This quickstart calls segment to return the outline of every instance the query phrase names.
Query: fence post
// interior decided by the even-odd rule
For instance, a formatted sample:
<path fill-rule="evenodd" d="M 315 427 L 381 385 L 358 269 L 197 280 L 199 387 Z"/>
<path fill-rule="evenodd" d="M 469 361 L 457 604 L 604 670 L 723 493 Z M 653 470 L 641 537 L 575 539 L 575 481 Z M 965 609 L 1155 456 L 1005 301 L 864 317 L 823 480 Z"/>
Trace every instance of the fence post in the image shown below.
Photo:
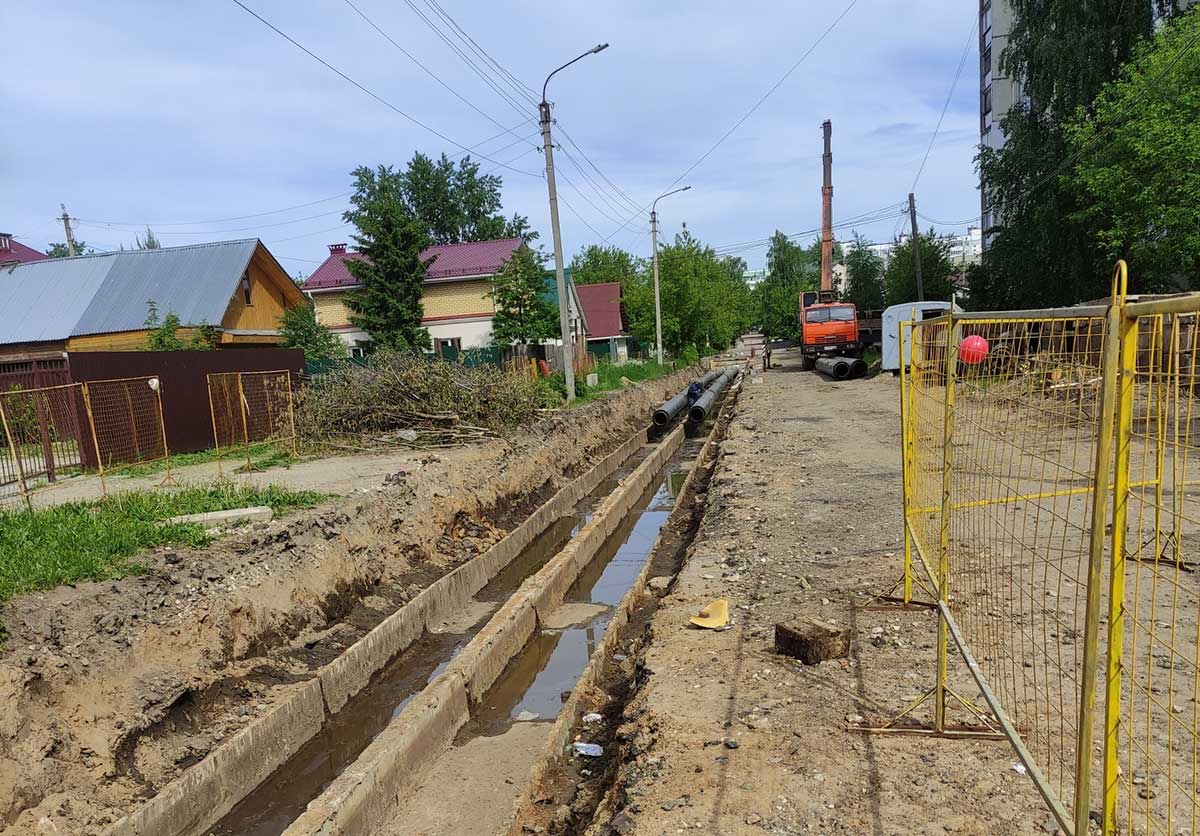
<path fill-rule="evenodd" d="M 1125 298 L 1126 268 L 1123 261 L 1118 263 L 1114 280 L 1114 303 L 1119 319 L 1120 376 L 1116 409 L 1116 446 L 1111 543 L 1108 614 L 1105 707 L 1105 738 L 1103 744 L 1102 833 L 1108 836 L 1115 833 L 1118 777 L 1118 750 L 1123 668 L 1122 660 L 1125 623 L 1125 546 L 1129 491 L 1134 401 L 1139 333 L 1138 319 L 1123 317 L 1117 302 L 1118 291 L 1122 306 Z M 1156 494 L 1160 497 L 1163 470 L 1160 458 L 1156 475 Z M 1164 436 L 1160 413 L 1156 434 Z M 1166 384 L 1160 376 L 1160 388 Z"/>
<path fill-rule="evenodd" d="M 945 717 L 948 671 L 948 628 L 946 617 L 950 604 L 949 580 L 950 568 L 950 531 L 952 508 L 951 500 L 953 480 L 952 447 L 954 428 L 955 388 L 958 354 L 957 345 L 954 338 L 955 326 L 953 311 L 947 311 L 944 369 L 943 453 L 941 513 L 940 523 L 938 595 L 939 607 L 937 649 L 937 679 L 935 689 L 935 730 L 939 735 L 945 731 Z"/>
<path fill-rule="evenodd" d="M 210 416 L 213 430 L 214 446 L 219 476 L 224 477 L 221 460 L 220 439 L 219 439 L 212 388 L 212 373 L 206 373 L 206 383 L 210 408 Z"/>
<path fill-rule="evenodd" d="M 246 459 L 246 472 L 249 473 L 253 471 L 250 449 L 248 439 L 248 405 L 245 397 L 243 383 L 243 373 L 238 371 L 237 376 L 239 403 L 240 401 L 241 413 L 243 421 L 243 436 Z"/>
<path fill-rule="evenodd" d="M 292 375 L 290 368 L 287 372 L 288 408 L 290 429 L 292 444 L 292 453 L 294 458 L 298 458 L 298 450 L 296 428 L 294 410 L 294 393 Z"/>
<path fill-rule="evenodd" d="M 19 491 L 27 510 L 32 510 L 25 479 L 23 464 L 9 425 L 3 403 L 3 398 L 0 398 L 0 418 L 7 440 L 10 452 L 13 458 L 17 474 Z"/>
<path fill-rule="evenodd" d="M 1085 612 L 1084 645 L 1076 742 L 1076 780 L 1074 790 L 1074 835 L 1081 836 L 1088 834 L 1098 660 L 1099 624 L 1104 566 L 1105 531 L 1107 516 L 1107 500 L 1114 459 L 1113 443 L 1122 350 L 1122 337 L 1125 330 L 1123 311 L 1125 291 L 1125 262 L 1119 262 L 1112 282 L 1112 300 L 1107 312 L 1103 353 L 1101 395 L 1094 465 Z M 1117 528 L 1114 520 L 1113 539 L 1118 539 Z M 1122 385 L 1132 386 L 1132 380 L 1121 380 Z M 1125 468 L 1125 485 L 1127 490 L 1129 473 Z M 1114 489 L 1114 501 L 1118 492 Z"/>
<path fill-rule="evenodd" d="M 55 467 L 53 445 L 50 438 L 50 424 L 46 414 L 48 405 L 45 390 L 34 389 L 31 393 L 36 405 L 40 441 L 45 465 L 47 482 L 56 482 L 56 471 Z"/>
<path fill-rule="evenodd" d="M 165 419 L 162 405 L 161 378 L 154 378 L 158 382 L 155 389 L 162 441 L 164 448 L 164 459 L 166 474 L 165 478 L 161 484 L 165 485 L 174 483 L 170 468 L 170 458 L 168 442 L 165 426 Z"/>
<path fill-rule="evenodd" d="M 107 487 L 102 453 L 99 447 L 93 412 L 91 404 L 89 387 L 87 381 L 81 384 L 83 398 L 90 432 L 96 454 L 97 467 L 102 489 L 102 496 L 107 498 Z"/>
<path fill-rule="evenodd" d="M 912 540 L 909 528 L 909 511 L 912 505 L 911 496 L 912 441 L 911 436 L 911 395 L 908 390 L 909 371 L 906 366 L 903 348 L 906 325 L 911 332 L 911 323 L 900 323 L 900 412 L 902 435 L 902 522 L 903 548 L 903 602 L 906 606 L 912 602 Z"/>

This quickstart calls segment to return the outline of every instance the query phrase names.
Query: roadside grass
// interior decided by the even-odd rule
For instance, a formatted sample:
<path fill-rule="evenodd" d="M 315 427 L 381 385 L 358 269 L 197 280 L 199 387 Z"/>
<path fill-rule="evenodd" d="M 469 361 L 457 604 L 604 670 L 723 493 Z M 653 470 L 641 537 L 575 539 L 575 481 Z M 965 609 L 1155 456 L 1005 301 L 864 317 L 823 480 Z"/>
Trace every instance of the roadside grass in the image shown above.
<path fill-rule="evenodd" d="M 866 349 L 863 355 L 863 359 L 869 367 L 879 364 L 881 361 L 881 352 L 879 348 L 875 346 L 873 346 Z"/>
<path fill-rule="evenodd" d="M 607 392 L 622 388 L 620 382 L 622 376 L 634 383 L 658 378 L 673 373 L 675 369 L 669 364 L 661 365 L 651 360 L 645 361 L 631 361 L 622 365 L 616 365 L 609 363 L 600 363 L 591 370 L 598 376 L 598 385 L 585 387 L 582 395 L 578 396 L 574 403 L 578 406 L 604 397 Z M 577 385 L 582 384 L 586 379 L 586 373 L 576 377 Z"/>
<path fill-rule="evenodd" d="M 244 470 L 246 457 L 244 448 L 234 448 L 222 450 L 219 456 L 217 450 L 212 448 L 191 453 L 173 454 L 170 458 L 170 465 L 175 468 L 212 463 L 220 460 L 223 466 L 228 464 L 231 471 Z M 255 470 L 261 470 L 273 467 L 288 466 L 299 461 L 284 444 L 269 441 L 250 444 L 250 458 Z M 130 477 L 147 476 L 165 472 L 165 464 L 162 459 L 123 466 L 115 475 Z"/>
<path fill-rule="evenodd" d="M 18 595 L 84 581 L 109 580 L 141 572 L 144 568 L 135 558 L 146 548 L 164 545 L 200 547 L 213 541 L 214 536 L 198 524 L 166 524 L 162 521 L 177 515 L 232 509 L 256 505 L 269 505 L 277 515 L 315 506 L 329 495 L 311 491 L 295 491 L 279 486 L 252 487 L 225 480 L 168 491 L 152 490 L 118 493 L 101 500 L 65 504 L 45 509 L 0 511 L 0 603 Z"/>

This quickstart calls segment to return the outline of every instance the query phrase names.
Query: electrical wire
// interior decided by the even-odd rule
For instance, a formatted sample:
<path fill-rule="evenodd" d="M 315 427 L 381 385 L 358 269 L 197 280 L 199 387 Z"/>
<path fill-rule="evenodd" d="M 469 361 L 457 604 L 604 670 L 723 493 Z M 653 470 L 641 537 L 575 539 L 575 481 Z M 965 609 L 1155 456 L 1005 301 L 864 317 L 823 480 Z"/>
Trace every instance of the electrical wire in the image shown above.
<path fill-rule="evenodd" d="M 486 84 L 504 101 L 519 114 L 528 116 L 528 110 L 494 80 L 488 72 L 481 68 L 449 38 L 437 24 L 432 20 L 411 0 L 405 0 L 405 4 L 412 10 L 441 41 L 448 47 Z"/>
<path fill-rule="evenodd" d="M 865 225 L 896 217 L 897 210 L 902 204 L 894 204 L 847 217 L 832 225 L 833 229 L 843 228 L 856 225 Z M 714 247 L 714 250 L 719 251 L 736 248 L 744 248 L 751 249 L 769 244 L 775 236 L 771 237 L 740 242 L 732 244 Z M 821 227 L 810 229 L 786 236 L 791 240 L 808 235 L 821 232 Z"/>
<path fill-rule="evenodd" d="M 851 0 L 848 4 L 834 20 L 817 38 L 799 58 L 751 107 L 743 116 L 739 119 L 706 151 L 667 186 L 663 191 L 669 191 L 700 165 L 755 113 L 778 88 L 783 85 L 799 66 L 805 61 L 856 5 L 859 0 Z M 626 227 L 638 215 L 634 214 L 603 240 L 606 242 Z M 649 205 L 641 210 L 644 214 Z"/>
<path fill-rule="evenodd" d="M 604 180 L 616 195 L 629 205 L 627 209 L 622 209 L 622 213 L 631 209 L 641 212 L 640 205 L 634 201 L 601 170 L 575 141 L 561 123 L 556 121 L 556 127 L 567 141 L 599 176 Z"/>
<path fill-rule="evenodd" d="M 599 237 L 600 233 L 585 219 L 563 195 L 558 194 L 557 199 L 561 202 L 594 234 Z"/>
<path fill-rule="evenodd" d="M 956 71 L 934 131 L 921 163 L 909 191 L 915 193 L 917 184 L 923 172 L 935 143 L 965 65 L 968 54 L 974 40 L 979 22 L 979 15 L 973 12 L 974 21 L 963 49 Z"/>
<path fill-rule="evenodd" d="M 619 220 L 603 209 L 599 206 L 580 189 L 577 184 L 566 175 L 565 171 L 556 168 L 556 178 L 560 178 L 566 183 L 594 210 L 600 215 L 610 222 L 619 222 Z"/>
<path fill-rule="evenodd" d="M 504 125 L 472 102 L 447 83 L 422 62 L 395 40 L 358 6 L 351 0 L 342 0 L 346 4 L 380 35 L 445 89 L 473 110 L 494 124 L 503 129 Z M 509 132 L 515 129 L 504 129 Z"/>
<path fill-rule="evenodd" d="M 499 162 L 476 150 L 464 145 L 431 126 L 402 110 L 391 102 L 360 83 L 316 54 L 244 4 L 241 0 L 231 0 L 237 5 L 264 25 L 350 84 L 396 113 L 424 130 L 465 151 L 475 153 L 481 158 L 493 163 Z M 538 177 L 535 173 L 503 165 L 511 170 L 530 177 Z"/>
<path fill-rule="evenodd" d="M 946 221 L 933 218 L 926 215 L 918 211 L 917 216 L 922 219 L 931 223 L 946 226 L 960 226 L 970 224 L 977 224 L 981 219 L 982 215 L 976 215 L 969 218 L 957 221 Z"/>
<path fill-rule="evenodd" d="M 110 228 L 123 227 L 130 227 L 132 231 L 142 231 L 146 226 L 161 227 L 206 225 L 244 220 L 278 214 L 301 208 L 305 208 L 334 200 L 351 196 L 353 192 L 346 192 L 304 203 L 278 209 L 246 215 L 198 221 L 176 222 L 164 222 L 144 224 L 129 222 L 116 222 L 88 219 L 81 220 L 92 225 L 102 225 Z"/>
<path fill-rule="evenodd" d="M 154 234 L 175 236 L 188 235 L 209 235 L 248 231 L 285 226 L 310 220 L 342 214 L 345 210 L 340 209 L 286 221 L 248 226 L 231 228 L 208 230 L 178 231 L 166 231 Z M 78 220 L 79 225 L 94 228 L 117 229 L 104 223 L 95 223 Z M 128 230 L 116 229 L 118 231 L 130 231 Z"/>
<path fill-rule="evenodd" d="M 590 175 L 566 149 L 560 147 L 561 154 L 587 182 L 605 205 L 608 211 L 599 210 L 610 222 L 620 223 L 624 213 L 628 210 L 624 205 L 618 204 L 601 189 Z"/>
<path fill-rule="evenodd" d="M 460 40 L 464 41 L 485 63 L 493 66 L 508 83 L 511 88 L 536 108 L 539 103 L 536 93 L 502 65 L 477 43 L 436 0 L 425 0 L 427 5 L 456 31 Z"/>

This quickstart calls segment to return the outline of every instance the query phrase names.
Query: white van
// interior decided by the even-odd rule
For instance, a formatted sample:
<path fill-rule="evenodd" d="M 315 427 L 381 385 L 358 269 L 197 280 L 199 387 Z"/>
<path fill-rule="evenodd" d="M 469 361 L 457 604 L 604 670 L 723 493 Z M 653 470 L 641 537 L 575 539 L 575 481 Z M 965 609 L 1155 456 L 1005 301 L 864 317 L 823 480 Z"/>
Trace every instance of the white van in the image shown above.
<path fill-rule="evenodd" d="M 951 303 L 944 301 L 925 301 L 899 304 L 887 308 L 883 313 L 881 323 L 882 336 L 881 343 L 881 370 L 899 374 L 902 357 L 908 357 L 911 349 L 910 345 L 900 346 L 900 323 L 908 321 L 919 321 L 943 316 L 951 307 Z M 954 311 L 958 313 L 962 310 L 957 304 L 953 306 Z"/>

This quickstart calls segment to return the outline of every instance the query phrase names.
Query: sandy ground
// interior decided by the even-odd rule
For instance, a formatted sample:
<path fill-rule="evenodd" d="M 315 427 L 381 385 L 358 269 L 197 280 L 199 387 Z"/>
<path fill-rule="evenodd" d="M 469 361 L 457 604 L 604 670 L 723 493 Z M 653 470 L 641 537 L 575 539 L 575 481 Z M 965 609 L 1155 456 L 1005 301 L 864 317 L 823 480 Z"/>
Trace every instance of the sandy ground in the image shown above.
<path fill-rule="evenodd" d="M 626 708 L 624 762 L 617 780 L 616 805 L 587 832 L 654 835 L 692 831 L 713 834 L 885 835 L 954 833 L 992 835 L 1054 833 L 1055 827 L 1030 781 L 1013 769 L 1016 759 L 1007 742 L 868 735 L 847 729 L 850 724 L 886 722 L 931 685 L 936 621 L 929 612 L 862 610 L 872 595 L 887 592 L 900 573 L 900 456 L 897 382 L 889 376 L 837 383 L 798 370 L 795 359 L 776 351 L 777 368 L 747 383 L 725 441 L 691 558 L 652 622 L 650 643 L 641 660 L 646 683 Z M 773 625 L 796 616 L 817 618 L 853 631 L 851 657 L 810 667 L 773 652 Z M 702 605 L 727 595 L 733 614 L 732 629 L 719 633 L 690 628 L 687 621 Z M 956 663 L 951 682 L 967 697 L 977 698 L 962 665 Z M 972 718 L 959 710 L 952 718 L 962 723 Z"/>

